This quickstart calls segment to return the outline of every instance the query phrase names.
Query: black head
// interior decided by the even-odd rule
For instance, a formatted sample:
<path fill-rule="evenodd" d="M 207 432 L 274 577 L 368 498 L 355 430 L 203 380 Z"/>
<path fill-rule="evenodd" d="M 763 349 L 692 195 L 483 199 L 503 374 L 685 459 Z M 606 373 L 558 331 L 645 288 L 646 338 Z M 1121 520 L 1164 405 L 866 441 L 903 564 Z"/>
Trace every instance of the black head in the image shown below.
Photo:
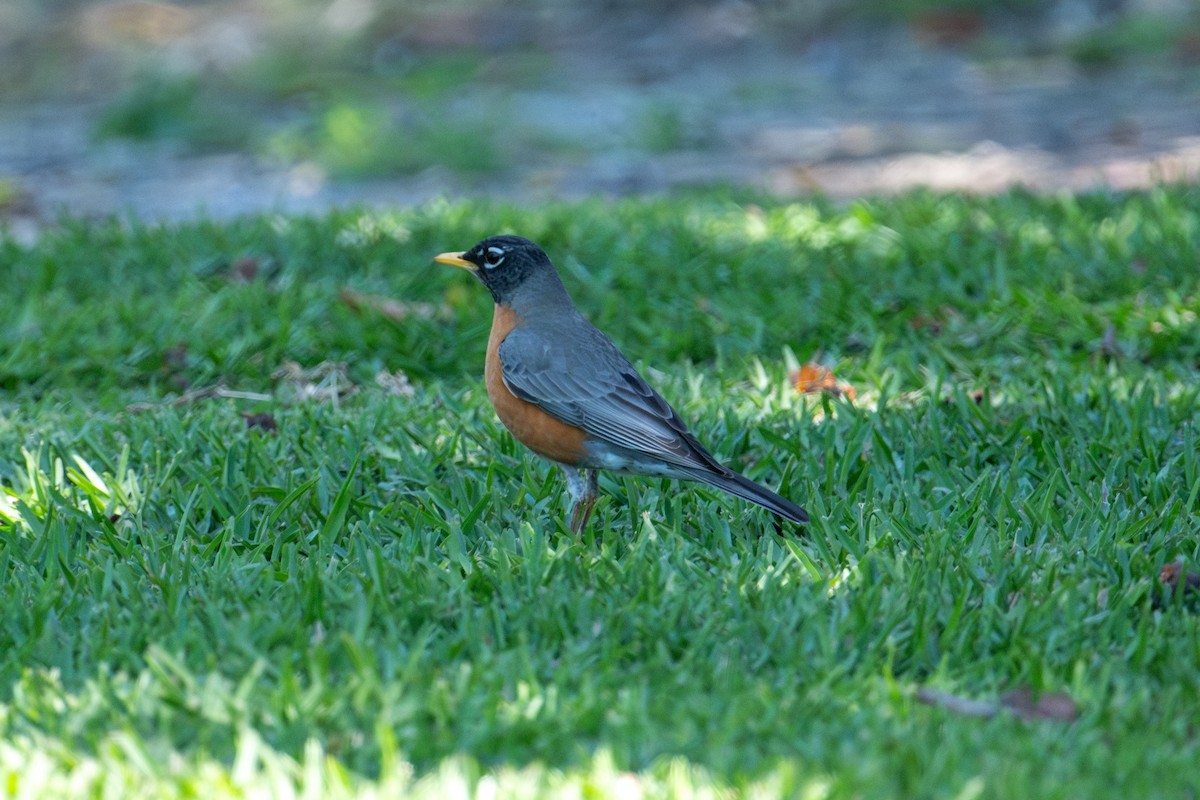
<path fill-rule="evenodd" d="M 440 254 L 433 259 L 438 262 L 467 269 L 475 273 L 489 290 L 497 303 L 509 303 L 513 293 L 531 276 L 548 271 L 553 273 L 554 269 L 547 255 L 539 246 L 525 238 L 509 235 L 500 235 L 484 239 L 465 252 L 453 252 Z"/>

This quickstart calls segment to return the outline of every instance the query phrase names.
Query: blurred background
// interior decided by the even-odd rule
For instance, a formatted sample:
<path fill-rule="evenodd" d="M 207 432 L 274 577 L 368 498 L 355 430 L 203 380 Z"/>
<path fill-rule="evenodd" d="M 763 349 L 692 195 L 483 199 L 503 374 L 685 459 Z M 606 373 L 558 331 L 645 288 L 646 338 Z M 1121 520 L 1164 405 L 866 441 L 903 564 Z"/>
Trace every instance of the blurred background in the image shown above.
<path fill-rule="evenodd" d="M 1043 190 L 1141 186 L 1154 181 L 1200 178 L 1200 0 L 590 0 L 455 0 L 433 3 L 410 0 L 3 0 L 0 4 L 0 221 L 20 237 L 63 213 L 170 219 L 202 213 L 216 218 L 263 210 L 318 211 L 336 203 L 404 204 L 441 196 L 489 195 L 521 202 L 599 194 L 650 194 L 700 185 L 731 184 L 786 196 L 820 193 L 838 198 L 917 187 L 988 192 L 1019 184 Z"/>

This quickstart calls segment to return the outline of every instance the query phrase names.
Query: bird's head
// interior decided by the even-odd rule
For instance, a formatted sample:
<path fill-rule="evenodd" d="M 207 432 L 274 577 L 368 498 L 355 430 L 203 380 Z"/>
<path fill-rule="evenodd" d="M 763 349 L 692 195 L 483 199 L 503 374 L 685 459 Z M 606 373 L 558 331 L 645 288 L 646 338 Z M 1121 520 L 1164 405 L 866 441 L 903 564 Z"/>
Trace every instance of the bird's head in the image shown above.
<path fill-rule="evenodd" d="M 484 239 L 467 251 L 442 253 L 434 258 L 436 262 L 466 269 L 474 273 L 489 290 L 498 304 L 510 304 L 514 292 L 522 286 L 529 278 L 547 272 L 554 274 L 554 269 L 547 255 L 539 246 L 525 238 L 509 235 L 500 235 Z"/>

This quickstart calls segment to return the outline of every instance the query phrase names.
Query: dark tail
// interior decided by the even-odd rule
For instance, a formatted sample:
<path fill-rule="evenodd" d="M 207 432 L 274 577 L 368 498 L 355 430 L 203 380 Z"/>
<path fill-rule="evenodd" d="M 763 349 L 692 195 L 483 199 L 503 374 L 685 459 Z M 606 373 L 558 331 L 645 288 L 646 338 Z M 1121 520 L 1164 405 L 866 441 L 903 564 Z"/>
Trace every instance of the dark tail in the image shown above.
<path fill-rule="evenodd" d="M 714 486 L 765 508 L 779 516 L 800 524 L 809 522 L 809 515 L 805 509 L 773 492 L 761 485 L 739 474 L 729 471 L 725 475 L 709 471 L 693 473 L 695 479 Z"/>

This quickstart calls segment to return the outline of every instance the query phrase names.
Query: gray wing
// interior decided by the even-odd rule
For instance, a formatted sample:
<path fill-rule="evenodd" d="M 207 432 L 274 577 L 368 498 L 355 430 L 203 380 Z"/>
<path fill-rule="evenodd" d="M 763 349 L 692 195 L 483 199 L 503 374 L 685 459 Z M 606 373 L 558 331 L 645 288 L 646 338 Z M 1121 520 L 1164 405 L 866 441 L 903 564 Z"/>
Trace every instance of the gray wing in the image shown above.
<path fill-rule="evenodd" d="M 536 405 L 559 420 L 583 429 L 589 436 L 637 453 L 645 454 L 685 469 L 728 473 L 727 469 L 713 458 L 693 436 L 675 410 L 642 378 L 633 366 L 605 335 L 581 317 L 568 334 L 550 333 L 531 326 L 518 327 L 508 335 L 498 349 L 504 382 L 514 395 Z"/>

